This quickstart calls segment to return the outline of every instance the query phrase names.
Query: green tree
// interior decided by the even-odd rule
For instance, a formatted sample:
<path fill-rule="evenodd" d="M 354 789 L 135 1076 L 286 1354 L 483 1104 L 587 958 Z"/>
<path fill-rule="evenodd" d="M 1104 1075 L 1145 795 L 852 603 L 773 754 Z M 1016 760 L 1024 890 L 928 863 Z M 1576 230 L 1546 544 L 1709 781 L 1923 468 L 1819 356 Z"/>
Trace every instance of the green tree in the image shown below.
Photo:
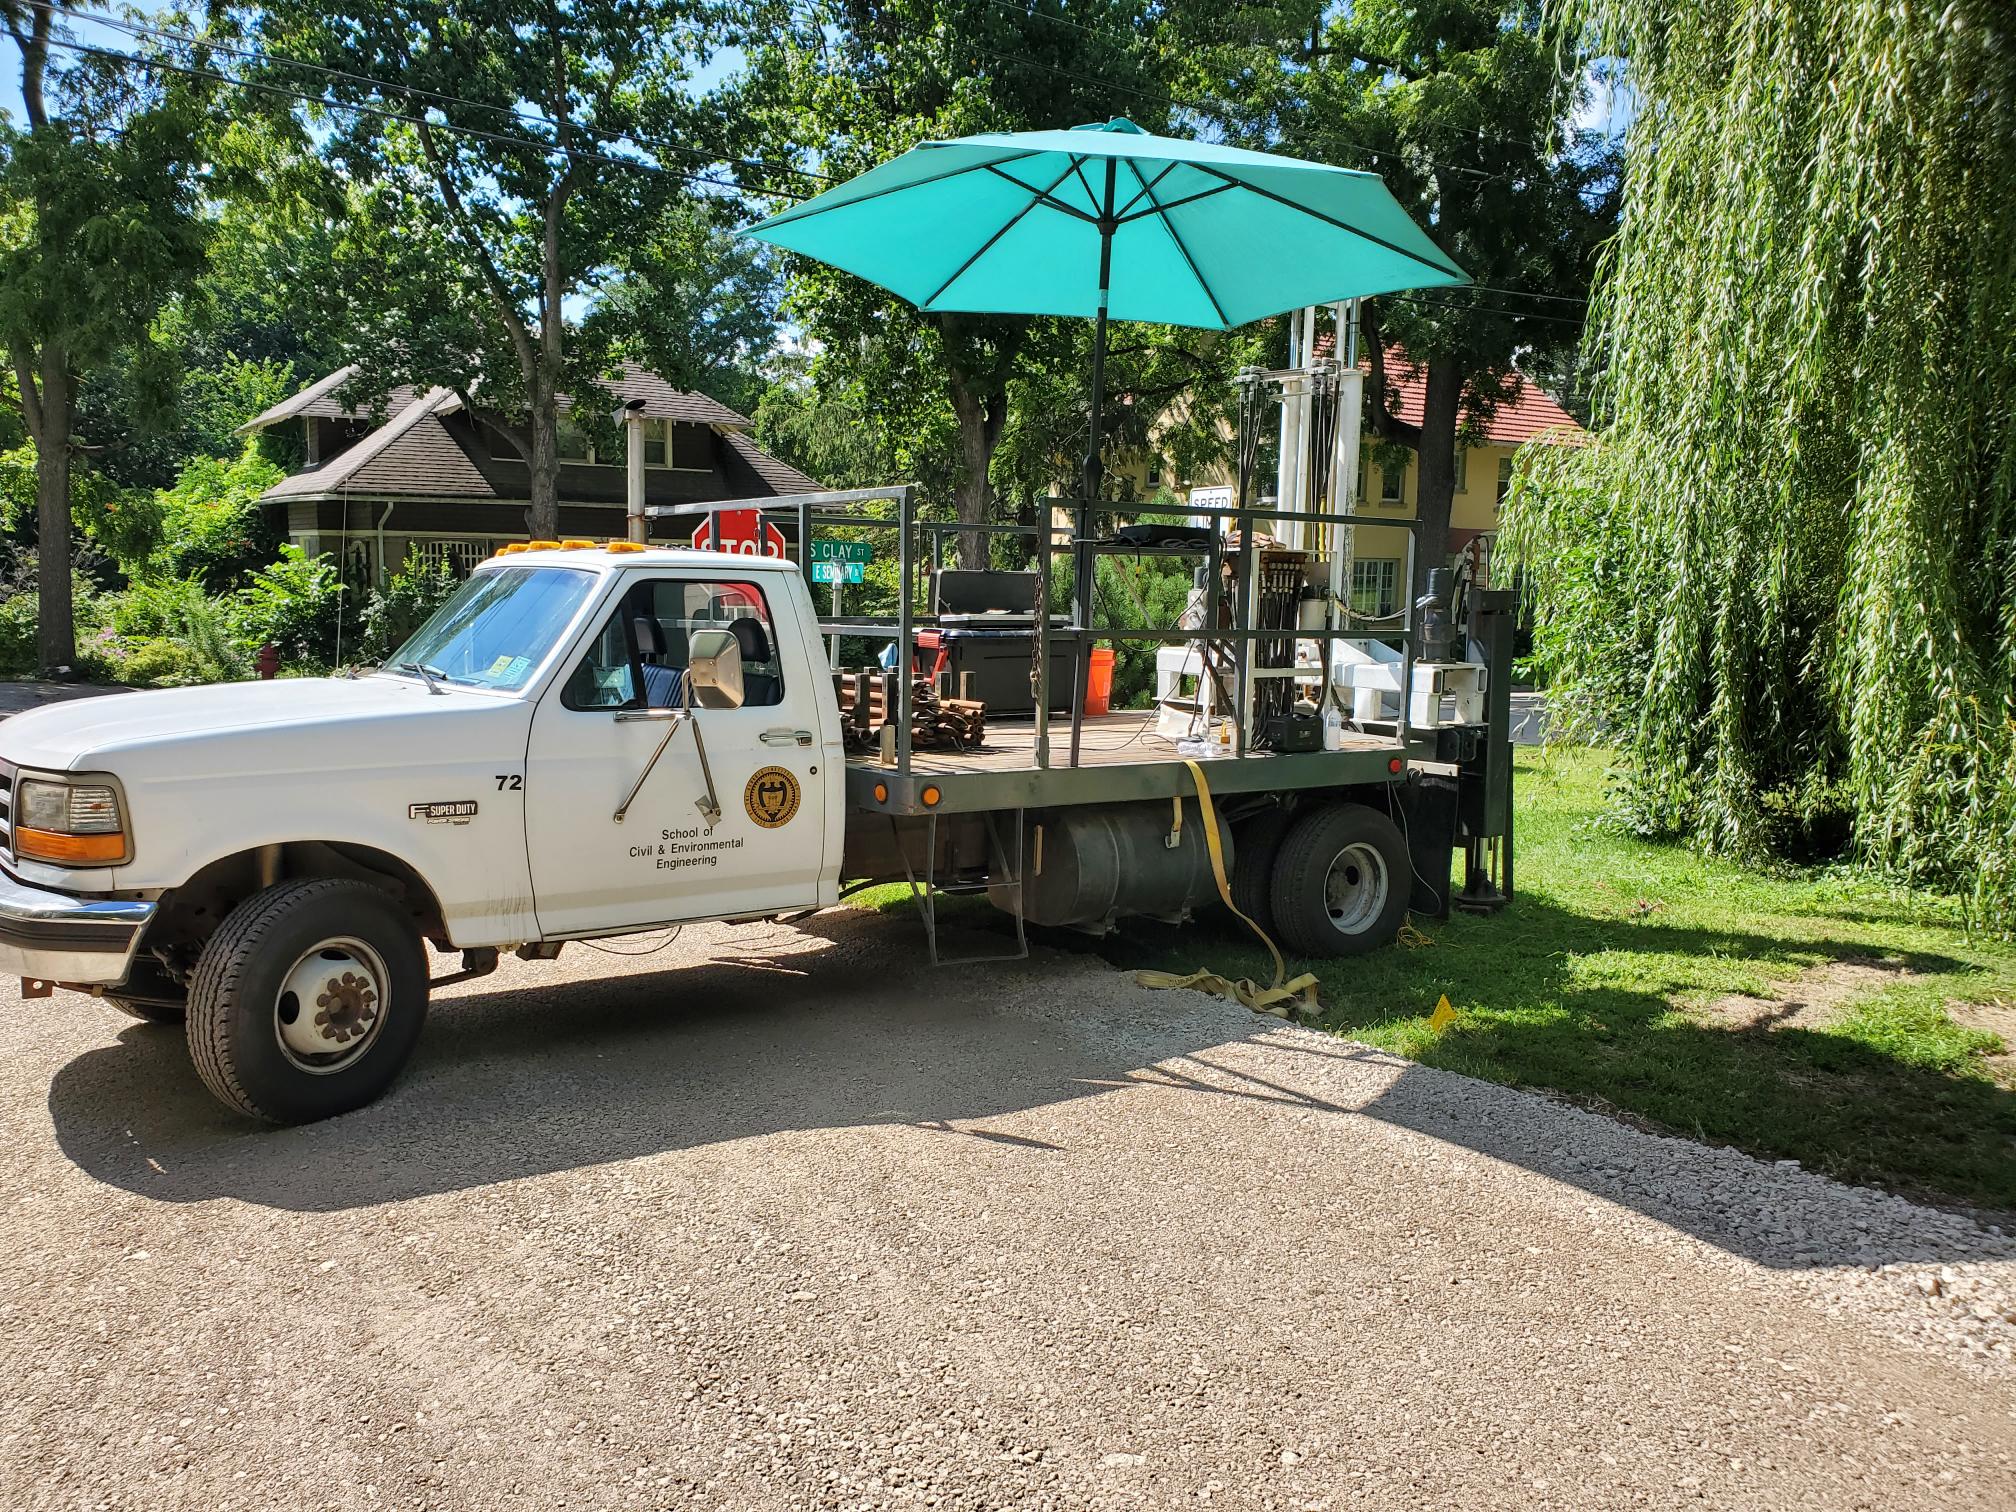
<path fill-rule="evenodd" d="M 1446 563 L 1459 431 L 1484 420 L 1518 380 L 1515 356 L 1542 368 L 1574 349 L 1596 249 L 1616 222 L 1617 163 L 1605 137 L 1568 125 L 1585 87 L 1579 75 L 1563 79 L 1553 39 L 1543 32 L 1540 0 L 1359 0 L 1345 8 L 1309 0 L 1307 4 L 1181 10 L 1195 47 L 1189 77 L 1201 88 L 1210 72 L 1235 81 L 1230 99 L 1216 104 L 1236 133 L 1273 150 L 1373 171 L 1478 286 L 1372 299 L 1364 306 L 1364 329 L 1373 371 L 1367 390 L 1369 429 L 1378 441 L 1412 450 L 1418 462 L 1416 592 L 1431 567 Z M 1396 414 L 1384 356 L 1398 346 L 1422 369 L 1425 411 L 1417 424 Z"/>
<path fill-rule="evenodd" d="M 362 398 L 400 381 L 455 387 L 518 447 L 531 469 L 529 527 L 536 537 L 558 533 L 558 419 L 563 392 L 583 392 L 609 358 L 572 319 L 580 303 L 645 241 L 709 160 L 699 145 L 709 107 L 684 85 L 708 52 L 719 7 L 708 0 L 383 0 L 282 0 L 242 11 L 267 50 L 266 82 L 336 101 L 323 149 L 331 168 L 356 184 L 336 216 L 338 289 L 361 374 L 350 387 Z"/>
<path fill-rule="evenodd" d="M 28 0 L 0 0 L 0 15 L 19 58 L 24 122 L 0 125 L 0 323 L 22 419 L 36 450 L 39 572 L 39 657 L 45 668 L 71 664 L 77 656 L 71 589 L 72 470 L 94 442 L 77 429 L 79 387 L 94 373 L 120 360 L 132 375 L 132 421 L 143 426 L 157 417 L 176 390 L 177 354 L 153 329 L 165 305 L 202 270 L 209 233 L 203 179 L 232 148 L 215 135 L 208 87 L 180 73 L 67 50 L 62 18 L 74 9 Z"/>
<path fill-rule="evenodd" d="M 768 369 L 777 337 L 782 280 L 775 256 L 763 244 L 734 236 L 722 219 L 728 202 L 718 206 L 696 203 L 674 205 L 636 246 L 621 251 L 617 277 L 605 287 L 583 322 L 591 347 L 638 361 L 673 382 L 705 393 L 740 412 L 753 413 L 770 381 Z"/>
<path fill-rule="evenodd" d="M 825 178 L 844 181 L 926 139 L 1077 124 L 1127 114 L 1157 130 L 1166 124 L 1152 41 L 1155 11 L 1141 0 L 1100 0 L 1068 6 L 1049 0 L 1010 5 L 952 0 L 836 0 L 813 7 L 760 5 L 748 39 L 749 68 L 734 97 L 767 161 L 813 157 Z M 1032 343 L 1042 323 L 1019 317 L 924 313 L 860 279 L 806 259 L 792 259 L 789 309 L 821 349 L 814 381 L 863 408 L 891 411 L 909 435 L 940 434 L 953 443 L 954 507 L 960 522 L 986 523 L 993 494 L 991 467 L 1009 420 L 1011 384 L 1036 368 Z M 960 536 L 961 562 L 974 567 L 986 561 L 983 535 Z M 800 187 L 808 194 L 824 185 L 815 175 Z"/>
<path fill-rule="evenodd" d="M 1599 286 L 1590 341 L 1600 371 L 1594 444 L 1543 459 L 1513 495 L 1507 534 L 1536 587 L 1537 647 L 1566 711 L 1589 716 L 1626 752 L 1625 810 L 1638 826 L 1744 854 L 1831 850 L 1850 832 L 1862 856 L 1912 880 L 1959 888 L 1996 927 L 2016 927 L 2016 350 L 2016 240 L 2007 231 L 2016 189 L 2016 15 L 2003 0 L 1572 0 L 1560 17 L 1566 38 L 1623 64 L 1641 106 L 1629 135 L 1624 218 Z"/>

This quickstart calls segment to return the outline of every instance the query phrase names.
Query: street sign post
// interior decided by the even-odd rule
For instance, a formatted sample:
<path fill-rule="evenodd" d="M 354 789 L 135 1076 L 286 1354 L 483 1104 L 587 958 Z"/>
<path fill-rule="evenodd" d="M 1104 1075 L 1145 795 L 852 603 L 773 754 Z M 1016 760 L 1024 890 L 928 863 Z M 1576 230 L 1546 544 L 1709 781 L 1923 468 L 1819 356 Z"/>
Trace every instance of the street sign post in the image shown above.
<path fill-rule="evenodd" d="M 694 548 L 781 559 L 787 556 L 787 541 L 778 527 L 753 509 L 740 510 L 721 510 L 705 517 L 691 535 Z"/>

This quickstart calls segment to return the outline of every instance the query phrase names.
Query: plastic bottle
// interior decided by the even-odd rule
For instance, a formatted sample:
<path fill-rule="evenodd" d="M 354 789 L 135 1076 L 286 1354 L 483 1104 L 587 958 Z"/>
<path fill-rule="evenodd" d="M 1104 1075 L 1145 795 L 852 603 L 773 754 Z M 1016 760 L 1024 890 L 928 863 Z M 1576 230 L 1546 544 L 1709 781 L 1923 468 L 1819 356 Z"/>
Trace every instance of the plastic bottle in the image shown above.
<path fill-rule="evenodd" d="M 1344 722 L 1342 713 L 1334 701 L 1327 701 L 1323 716 L 1322 739 L 1324 750 L 1333 752 L 1343 749 Z"/>

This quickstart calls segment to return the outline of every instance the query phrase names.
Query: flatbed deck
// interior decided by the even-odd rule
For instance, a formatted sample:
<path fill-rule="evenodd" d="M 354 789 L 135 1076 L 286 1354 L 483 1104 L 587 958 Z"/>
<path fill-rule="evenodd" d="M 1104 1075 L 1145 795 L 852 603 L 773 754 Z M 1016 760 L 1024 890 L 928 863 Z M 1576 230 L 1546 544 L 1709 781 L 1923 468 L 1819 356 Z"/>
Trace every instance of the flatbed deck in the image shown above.
<path fill-rule="evenodd" d="M 966 750 L 940 749 L 913 751 L 907 775 L 870 753 L 848 758 L 847 789 L 850 807 L 888 814 L 949 813 L 1161 798 L 1192 793 L 1194 784 L 1175 743 L 1156 733 L 1153 710 L 1128 710 L 1084 717 L 1078 767 L 1069 766 L 1069 717 L 1052 719 L 1048 767 L 1037 766 L 1034 721 L 989 721 L 984 744 Z M 1292 754 L 1259 753 L 1204 762 L 1212 792 L 1243 792 L 1393 781 L 1396 758 L 1402 766 L 1421 755 L 1388 737 L 1351 733 L 1341 751 Z M 937 802 L 925 802 L 925 789 L 936 789 Z"/>

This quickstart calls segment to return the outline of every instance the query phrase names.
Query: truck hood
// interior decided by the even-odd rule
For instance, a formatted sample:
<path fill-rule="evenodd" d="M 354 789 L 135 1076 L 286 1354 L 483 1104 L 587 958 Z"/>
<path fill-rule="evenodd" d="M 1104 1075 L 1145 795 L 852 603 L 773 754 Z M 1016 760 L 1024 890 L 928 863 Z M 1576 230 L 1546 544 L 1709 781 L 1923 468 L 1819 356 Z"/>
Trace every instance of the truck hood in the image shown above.
<path fill-rule="evenodd" d="M 80 699 L 27 712 L 0 723 L 0 757 L 17 765 L 54 770 L 81 770 L 113 765 L 117 756 L 179 742 L 214 747 L 215 737 L 283 726 L 301 732 L 348 724 L 414 718 L 497 707 L 515 700 L 448 687 L 437 697 L 417 681 L 391 676 L 372 676 L 353 679 L 288 679 L 127 693 Z"/>

